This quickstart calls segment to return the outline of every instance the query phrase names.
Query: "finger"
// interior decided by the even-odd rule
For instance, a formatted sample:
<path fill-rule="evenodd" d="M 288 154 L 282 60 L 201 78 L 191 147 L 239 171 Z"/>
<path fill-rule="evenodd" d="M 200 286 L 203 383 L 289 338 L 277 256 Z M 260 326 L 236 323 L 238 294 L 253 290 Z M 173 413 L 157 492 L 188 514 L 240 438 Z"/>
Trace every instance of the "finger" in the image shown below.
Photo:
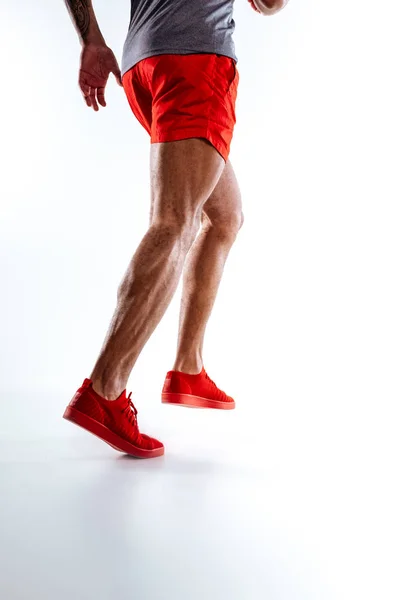
<path fill-rule="evenodd" d="M 81 83 L 80 86 L 81 91 L 84 99 L 87 105 L 87 106 L 91 107 L 90 94 L 90 86 L 89 86 L 86 84 Z"/>
<path fill-rule="evenodd" d="M 100 87 L 98 88 L 97 89 L 97 98 L 100 105 L 104 107 L 106 106 L 105 95 L 105 89 L 104 87 Z"/>
<path fill-rule="evenodd" d="M 99 110 L 99 109 L 96 98 L 96 88 L 90 88 L 90 99 L 91 105 L 96 112 Z"/>

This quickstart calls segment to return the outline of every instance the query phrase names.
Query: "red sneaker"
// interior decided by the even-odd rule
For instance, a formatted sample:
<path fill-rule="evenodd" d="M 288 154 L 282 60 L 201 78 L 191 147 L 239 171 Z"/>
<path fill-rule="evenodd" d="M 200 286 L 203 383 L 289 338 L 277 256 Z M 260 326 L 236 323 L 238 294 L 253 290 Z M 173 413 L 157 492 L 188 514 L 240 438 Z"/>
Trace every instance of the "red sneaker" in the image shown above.
<path fill-rule="evenodd" d="M 149 458 L 164 455 L 164 445 L 157 440 L 139 432 L 137 418 L 137 411 L 131 400 L 131 393 L 126 397 L 126 390 L 114 401 L 106 400 L 94 391 L 91 379 L 85 379 L 82 385 L 75 394 L 65 411 L 63 417 L 85 429 L 100 438 L 118 451 L 132 455 L 139 458 Z"/>
<path fill-rule="evenodd" d="M 210 378 L 203 367 L 199 374 L 189 374 L 178 371 L 169 371 L 166 377 L 162 393 L 162 402 L 172 404 L 202 408 L 231 409 L 235 409 L 235 401 L 216 386 L 216 385 Z"/>

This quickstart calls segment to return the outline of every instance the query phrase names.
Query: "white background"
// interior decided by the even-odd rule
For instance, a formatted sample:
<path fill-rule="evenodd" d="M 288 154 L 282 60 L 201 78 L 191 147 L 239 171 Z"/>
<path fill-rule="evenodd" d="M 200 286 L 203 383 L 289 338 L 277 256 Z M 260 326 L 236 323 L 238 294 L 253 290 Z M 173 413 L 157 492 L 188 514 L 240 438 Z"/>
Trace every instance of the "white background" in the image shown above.
<path fill-rule="evenodd" d="M 236 398 L 237 410 L 227 415 L 162 407 L 159 396 L 166 371 L 173 366 L 178 321 L 179 293 L 139 359 L 129 381 L 143 431 L 161 438 L 172 458 L 189 460 L 177 479 L 199 475 L 200 489 L 212 485 L 210 471 L 188 467 L 191 458 L 207 456 L 209 470 L 218 473 L 227 529 L 233 537 L 220 553 L 232 552 L 243 542 L 231 532 L 240 527 L 246 548 L 263 548 L 252 577 L 242 552 L 243 575 L 233 557 L 225 566 L 238 579 L 229 595 L 208 589 L 192 597 L 289 600 L 310 599 L 398 598 L 399 524 L 398 460 L 400 327 L 399 154 L 399 10 L 397 2 L 292 0 L 283 12 L 269 19 L 256 14 L 244 0 L 235 1 L 235 39 L 240 79 L 231 159 L 242 189 L 245 223 L 228 260 L 205 343 L 205 367 L 220 387 Z M 23 465 L 50 461 L 53 474 L 67 457 L 106 456 L 110 474 L 115 454 L 61 419 L 65 406 L 92 369 L 115 306 L 117 286 L 147 226 L 149 210 L 149 137 L 133 116 L 122 89 L 111 76 L 106 92 L 107 107 L 97 113 L 86 107 L 77 85 L 80 45 L 63 2 L 1 1 L 0 36 L 2 46 L 0 222 L 0 258 L 1 262 L 0 437 L 4 463 L 3 480 L 10 507 L 24 477 Z M 129 2 L 95 1 L 95 9 L 105 39 L 120 60 L 129 19 Z M 141 598 L 179 598 L 172 578 L 156 596 L 143 579 Z M 35 597 L 22 587 L 14 588 L 0 579 L 9 600 Z M 167 462 L 156 472 L 163 490 L 172 485 Z M 56 597 L 56 579 L 39 597 Z M 17 559 L 4 549 L 11 568 L 17 569 Z"/>

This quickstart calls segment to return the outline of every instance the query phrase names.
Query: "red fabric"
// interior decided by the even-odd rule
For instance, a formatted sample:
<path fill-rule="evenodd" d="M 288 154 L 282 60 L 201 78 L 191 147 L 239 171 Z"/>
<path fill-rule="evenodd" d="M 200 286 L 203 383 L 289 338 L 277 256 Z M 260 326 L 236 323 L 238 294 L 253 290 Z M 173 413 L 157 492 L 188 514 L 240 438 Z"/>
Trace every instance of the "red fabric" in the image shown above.
<path fill-rule="evenodd" d="M 74 396 L 68 405 L 102 424 L 114 433 L 140 448 L 151 450 L 155 448 L 160 448 L 164 445 L 157 440 L 139 432 L 137 417 L 137 411 L 131 400 L 131 393 L 126 397 L 126 390 L 124 390 L 118 399 L 111 401 L 103 398 L 95 392 L 90 379 L 85 379 L 83 383 Z"/>
<path fill-rule="evenodd" d="M 217 150 L 226 162 L 229 155 L 234 126 L 236 122 L 235 107 L 239 77 L 235 61 L 229 57 L 215 54 L 166 54 L 145 58 L 124 74 L 122 81 L 129 104 L 135 116 L 151 137 L 151 143 L 167 142 L 196 137 L 206 138 Z"/>
<path fill-rule="evenodd" d="M 167 374 L 163 389 L 163 393 L 183 394 L 196 396 L 212 400 L 223 401 L 231 403 L 234 400 L 217 387 L 215 383 L 211 380 L 203 367 L 201 373 L 193 375 L 177 371 L 169 371 Z"/>

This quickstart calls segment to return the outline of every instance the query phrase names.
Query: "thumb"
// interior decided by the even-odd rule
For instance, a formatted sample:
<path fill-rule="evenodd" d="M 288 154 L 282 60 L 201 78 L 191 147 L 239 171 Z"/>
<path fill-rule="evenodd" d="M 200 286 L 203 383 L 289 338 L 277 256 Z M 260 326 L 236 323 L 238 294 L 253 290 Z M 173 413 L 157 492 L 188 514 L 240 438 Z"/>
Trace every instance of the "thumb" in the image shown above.
<path fill-rule="evenodd" d="M 114 75 L 118 84 L 122 87 L 123 87 L 121 73 L 122 72 L 118 69 L 120 68 L 116 68 L 113 72 Z"/>

